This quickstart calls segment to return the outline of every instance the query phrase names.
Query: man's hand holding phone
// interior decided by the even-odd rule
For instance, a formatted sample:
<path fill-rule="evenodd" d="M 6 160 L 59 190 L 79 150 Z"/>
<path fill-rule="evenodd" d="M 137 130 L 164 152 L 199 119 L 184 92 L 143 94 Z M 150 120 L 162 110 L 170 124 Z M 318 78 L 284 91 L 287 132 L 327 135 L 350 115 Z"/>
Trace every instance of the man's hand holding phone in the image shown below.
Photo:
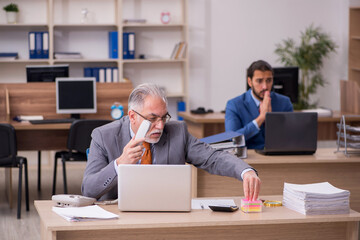
<path fill-rule="evenodd" d="M 136 135 L 130 140 L 128 144 L 124 147 L 122 155 L 118 158 L 116 159 L 117 163 L 117 165 L 122 164 L 134 164 L 136 163 L 140 160 L 143 153 L 143 147 L 141 143 L 145 141 L 145 139 L 146 135 L 150 128 L 151 124 L 152 123 L 147 120 L 143 120 L 137 131 Z"/>

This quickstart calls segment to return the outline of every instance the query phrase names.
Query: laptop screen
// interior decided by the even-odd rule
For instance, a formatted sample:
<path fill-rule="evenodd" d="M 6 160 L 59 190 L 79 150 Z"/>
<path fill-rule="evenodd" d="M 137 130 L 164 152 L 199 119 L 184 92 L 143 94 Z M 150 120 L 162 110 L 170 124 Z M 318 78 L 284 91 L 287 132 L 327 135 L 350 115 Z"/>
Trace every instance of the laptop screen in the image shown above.
<path fill-rule="evenodd" d="M 315 153 L 317 146 L 317 113 L 306 112 L 272 112 L 266 114 L 265 127 L 265 146 L 264 150 L 267 152 L 276 152 L 311 153 Z"/>

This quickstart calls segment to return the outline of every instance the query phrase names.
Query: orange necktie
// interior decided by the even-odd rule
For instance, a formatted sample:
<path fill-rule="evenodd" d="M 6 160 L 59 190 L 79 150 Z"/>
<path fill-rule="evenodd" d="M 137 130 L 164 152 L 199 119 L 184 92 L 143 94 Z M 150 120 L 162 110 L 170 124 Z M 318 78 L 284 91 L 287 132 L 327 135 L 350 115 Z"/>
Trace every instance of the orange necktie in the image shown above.
<path fill-rule="evenodd" d="M 152 159 L 150 145 L 148 142 L 143 142 L 143 146 L 145 147 L 145 150 L 143 155 L 141 159 L 141 164 L 152 164 Z"/>

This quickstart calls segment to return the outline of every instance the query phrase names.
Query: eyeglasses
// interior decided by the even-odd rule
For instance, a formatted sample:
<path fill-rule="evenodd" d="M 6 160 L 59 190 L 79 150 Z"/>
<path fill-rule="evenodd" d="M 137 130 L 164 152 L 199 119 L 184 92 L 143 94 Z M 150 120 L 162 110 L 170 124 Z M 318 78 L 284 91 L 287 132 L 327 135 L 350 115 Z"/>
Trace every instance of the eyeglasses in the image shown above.
<path fill-rule="evenodd" d="M 164 123 L 166 123 L 171 119 L 171 115 L 168 113 L 167 113 L 163 116 L 161 117 L 154 114 L 153 115 L 152 113 L 153 117 L 147 118 L 142 115 L 136 111 L 135 110 L 131 110 L 133 111 L 146 120 L 150 121 L 153 124 L 157 123 L 161 121 Z"/>

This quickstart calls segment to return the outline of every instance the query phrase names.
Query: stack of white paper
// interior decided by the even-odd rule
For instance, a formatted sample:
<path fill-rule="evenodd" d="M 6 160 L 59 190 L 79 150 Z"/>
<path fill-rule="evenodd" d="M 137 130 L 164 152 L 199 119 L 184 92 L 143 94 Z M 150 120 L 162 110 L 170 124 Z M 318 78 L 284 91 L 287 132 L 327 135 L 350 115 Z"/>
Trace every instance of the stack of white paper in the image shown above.
<path fill-rule="evenodd" d="M 283 200 L 283 205 L 288 208 L 296 211 L 306 215 L 335 214 L 348 214 L 350 209 L 349 204 L 350 191 L 339 189 L 327 182 L 321 182 L 323 183 L 307 184 L 296 184 L 284 183 Z"/>
<path fill-rule="evenodd" d="M 114 219 L 119 217 L 118 215 L 111 213 L 96 205 L 90 205 L 92 206 L 78 207 L 68 207 L 64 208 L 60 207 L 53 207 L 52 210 L 59 215 L 65 219 L 69 221 L 82 221 L 95 220 Z"/>

